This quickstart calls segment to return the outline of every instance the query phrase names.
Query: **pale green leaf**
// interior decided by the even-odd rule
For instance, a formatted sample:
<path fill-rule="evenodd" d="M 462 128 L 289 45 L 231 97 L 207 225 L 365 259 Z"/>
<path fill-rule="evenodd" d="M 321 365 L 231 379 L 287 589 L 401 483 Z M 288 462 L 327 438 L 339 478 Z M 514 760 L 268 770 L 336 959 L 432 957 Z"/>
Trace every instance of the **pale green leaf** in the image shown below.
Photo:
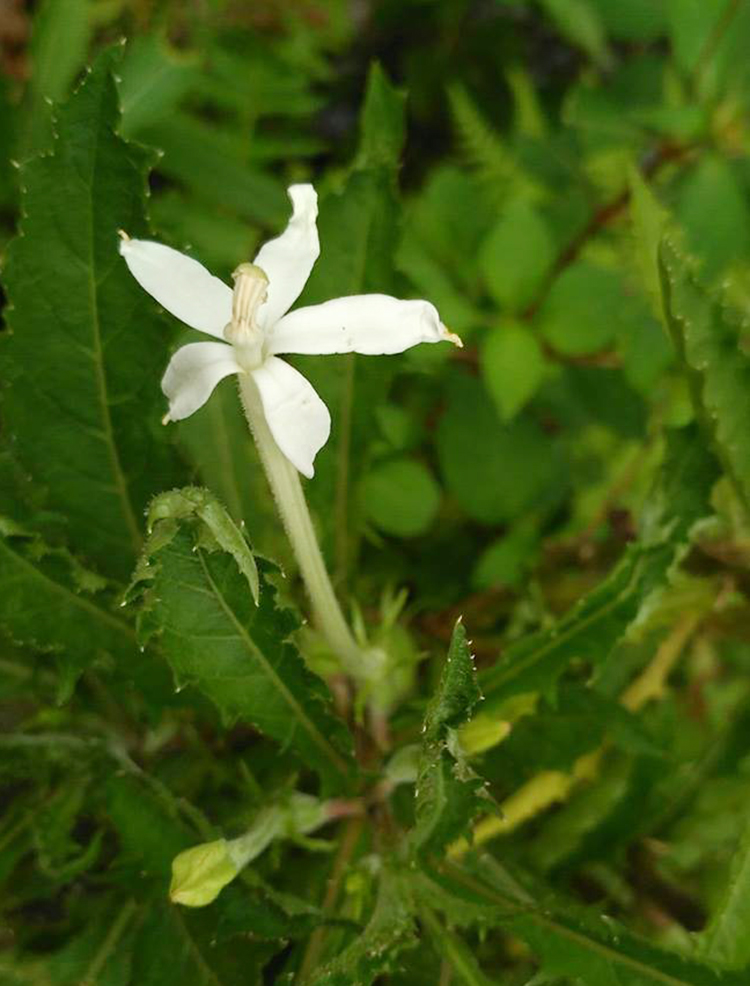
<path fill-rule="evenodd" d="M 750 966 L 750 939 L 746 933 L 750 919 L 750 828 L 746 828 L 741 842 L 734 855 L 728 881 L 723 893 L 719 899 L 707 927 L 701 934 L 698 941 L 699 953 L 703 959 L 724 968 L 738 969 Z"/>
<path fill-rule="evenodd" d="M 490 294 L 503 309 L 520 313 L 533 299 L 555 259 L 556 252 L 554 239 L 544 219 L 532 205 L 522 200 L 513 200 L 508 204 L 484 241 L 479 254 L 479 266 Z"/>
<path fill-rule="evenodd" d="M 715 442 L 719 456 L 738 484 L 746 501 L 750 501 L 750 435 L 748 431 L 750 416 L 750 360 L 741 347 L 742 319 L 723 302 L 723 297 L 714 295 L 701 283 L 691 259 L 682 254 L 673 241 L 665 239 L 662 243 L 659 259 L 664 308 L 667 324 L 690 380 L 696 409 Z"/>
<path fill-rule="evenodd" d="M 497 404 L 501 417 L 506 421 L 511 420 L 534 395 L 545 376 L 547 367 L 540 345 L 534 335 L 522 325 L 509 323 L 492 330 L 486 338 L 481 348 L 481 370 L 487 389 Z"/>
<path fill-rule="evenodd" d="M 362 485 L 363 504 L 366 516 L 384 532 L 403 537 L 410 537 L 422 534 L 433 524 L 440 502 L 440 490 L 429 470 L 420 462 L 407 458 L 397 458 L 378 464 L 365 476 Z"/>

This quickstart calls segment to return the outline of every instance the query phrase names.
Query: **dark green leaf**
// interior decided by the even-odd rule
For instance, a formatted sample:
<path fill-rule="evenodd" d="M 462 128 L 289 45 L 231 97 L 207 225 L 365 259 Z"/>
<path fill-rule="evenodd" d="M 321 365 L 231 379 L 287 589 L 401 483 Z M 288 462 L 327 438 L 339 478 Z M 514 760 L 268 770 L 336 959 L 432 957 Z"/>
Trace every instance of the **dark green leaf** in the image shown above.
<path fill-rule="evenodd" d="M 466 832 L 474 815 L 489 803 L 479 795 L 483 784 L 466 764 L 457 748 L 455 730 L 468 721 L 482 696 L 477 683 L 475 667 L 463 624 L 459 621 L 454 629 L 449 651 L 437 691 L 427 710 L 423 726 L 423 738 L 416 786 L 415 827 L 412 833 L 412 845 L 417 852 L 438 852 L 455 839 Z"/>
<path fill-rule="evenodd" d="M 645 516 L 640 540 L 629 547 L 621 561 L 604 581 L 578 603 L 571 612 L 552 628 L 527 637 L 510 647 L 499 663 L 482 675 L 482 686 L 487 702 L 483 711 L 491 711 L 512 694 L 551 689 L 559 676 L 573 660 L 601 663 L 620 640 L 653 593 L 663 588 L 673 567 L 684 551 L 693 524 L 710 513 L 708 498 L 717 475 L 716 463 L 702 442 L 697 428 L 688 428 L 671 434 L 660 482 L 652 497 L 649 510 Z"/>
<path fill-rule="evenodd" d="M 80 673 L 100 658 L 113 658 L 126 667 L 137 654 L 135 631 L 117 607 L 113 612 L 112 593 L 107 591 L 106 582 L 86 569 L 64 549 L 48 547 L 40 538 L 0 517 L 0 594 L 2 601 L 0 624 L 13 639 L 36 649 L 54 654 L 60 673 L 60 699 L 67 699 Z"/>
<path fill-rule="evenodd" d="M 414 923 L 409 886 L 403 874 L 386 863 L 381 876 L 375 906 L 371 917 L 362 934 L 311 979 L 311 986 L 368 986 L 379 976 L 393 969 L 397 962 L 400 952 L 416 944 Z"/>
<path fill-rule="evenodd" d="M 253 566 L 246 560 L 251 554 L 248 544 L 220 505 L 208 492 L 188 490 L 161 495 L 153 504 L 151 514 L 154 524 L 130 593 L 143 598 L 139 624 L 145 637 L 157 633 L 179 688 L 192 683 L 215 703 L 228 723 L 242 718 L 289 748 L 323 775 L 327 782 L 341 785 L 351 772 L 350 740 L 345 727 L 333 714 L 329 690 L 306 667 L 290 638 L 299 625 L 291 611 L 277 606 L 276 591 L 267 577 L 275 571 L 271 563 L 262 563 L 259 606 L 254 603 Z M 241 540 L 228 553 L 221 548 L 215 534 L 217 517 L 222 527 Z M 203 518 L 208 507 L 214 519 L 209 526 Z"/>
<path fill-rule="evenodd" d="M 591 914 L 572 901 L 559 898 L 536 886 L 527 888 L 503 871 L 494 859 L 483 855 L 465 869 L 449 864 L 443 868 L 438 884 L 444 892 L 457 898 L 452 907 L 485 905 L 485 920 L 502 927 L 524 939 L 530 946 L 546 972 L 552 975 L 572 977 L 586 986 L 744 986 L 743 973 L 725 975 L 691 958 L 659 948 L 636 936 L 607 916 Z"/>
<path fill-rule="evenodd" d="M 158 420 L 164 403 L 158 383 L 167 361 L 168 335 L 151 301 L 134 281 L 118 253 L 118 228 L 136 234 L 146 232 L 143 218 L 146 158 L 143 152 L 126 144 L 116 133 L 119 115 L 109 56 L 103 58 L 59 116 L 53 154 L 36 159 L 22 169 L 24 214 L 19 235 L 9 248 L 5 278 L 9 299 L 9 337 L 1 348 L 9 384 L 3 400 L 7 431 L 16 439 L 19 458 L 37 483 L 47 486 L 48 506 L 66 516 L 75 551 L 115 578 L 126 579 L 141 548 L 141 516 L 151 494 L 175 481 L 176 464 Z"/>

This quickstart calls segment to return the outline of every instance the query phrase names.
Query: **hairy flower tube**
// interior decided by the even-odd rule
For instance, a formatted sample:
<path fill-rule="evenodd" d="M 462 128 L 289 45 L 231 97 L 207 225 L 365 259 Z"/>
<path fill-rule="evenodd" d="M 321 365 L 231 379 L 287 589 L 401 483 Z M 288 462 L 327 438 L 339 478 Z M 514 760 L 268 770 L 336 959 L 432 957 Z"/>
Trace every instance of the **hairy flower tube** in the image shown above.
<path fill-rule="evenodd" d="M 313 460 L 330 435 L 330 413 L 307 379 L 279 356 L 287 354 L 336 354 L 352 352 L 369 355 L 396 354 L 422 342 L 450 341 L 460 345 L 460 340 L 441 324 L 436 308 L 427 301 L 398 299 L 380 294 L 344 297 L 288 312 L 306 283 L 320 250 L 317 229 L 317 195 L 311 184 L 299 184 L 287 190 L 294 209 L 285 231 L 260 249 L 252 264 L 242 263 L 234 272 L 234 291 L 196 261 L 163 244 L 123 237 L 119 249 L 136 281 L 166 309 L 185 324 L 222 341 L 187 344 L 174 354 L 161 383 L 169 402 L 168 420 L 186 419 L 206 402 L 219 381 L 230 374 L 249 375 L 255 385 L 269 430 L 282 453 L 307 478 L 314 474 Z"/>

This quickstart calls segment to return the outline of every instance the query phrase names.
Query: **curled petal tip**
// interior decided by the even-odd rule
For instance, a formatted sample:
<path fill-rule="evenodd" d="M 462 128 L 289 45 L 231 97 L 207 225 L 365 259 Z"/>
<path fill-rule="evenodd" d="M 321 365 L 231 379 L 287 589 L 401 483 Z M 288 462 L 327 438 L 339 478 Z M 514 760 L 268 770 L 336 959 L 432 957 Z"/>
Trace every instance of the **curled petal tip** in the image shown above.
<path fill-rule="evenodd" d="M 441 334 L 444 340 L 450 342 L 459 348 L 463 348 L 463 341 L 457 334 L 450 331 L 442 322 L 440 327 L 441 331 Z"/>
<path fill-rule="evenodd" d="M 169 410 L 163 417 L 161 420 L 161 424 L 165 426 L 171 422 L 172 420 Z"/>
<path fill-rule="evenodd" d="M 121 240 L 126 243 L 132 239 L 124 230 L 120 229 L 117 231 Z"/>

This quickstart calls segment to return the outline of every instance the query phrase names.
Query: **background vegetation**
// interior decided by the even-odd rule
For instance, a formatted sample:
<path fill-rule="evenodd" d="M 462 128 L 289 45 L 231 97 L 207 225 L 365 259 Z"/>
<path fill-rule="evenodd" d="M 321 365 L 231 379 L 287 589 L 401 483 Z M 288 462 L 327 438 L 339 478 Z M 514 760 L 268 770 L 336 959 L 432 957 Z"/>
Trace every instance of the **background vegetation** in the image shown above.
<path fill-rule="evenodd" d="M 742 986 L 750 974 L 750 609 L 750 369 L 745 312 L 750 301 L 750 4 L 745 0 L 295 0 L 250 3 L 228 0 L 6 0 L 1 4 L 0 227 L 4 300 L 0 466 L 0 779 L 0 985 L 122 986 L 280 983 L 507 986 Z M 311 180 L 319 191 L 322 253 L 302 303 L 371 290 L 432 300 L 466 347 L 420 347 L 400 357 L 300 357 L 298 362 L 330 407 L 335 428 L 306 490 L 339 591 L 361 635 L 387 652 L 390 670 L 373 694 L 351 698 L 320 638 L 296 614 L 307 605 L 230 382 L 192 419 L 163 430 L 159 377 L 184 331 L 137 288 L 117 254 L 118 228 L 187 249 L 223 278 L 287 221 L 286 185 Z M 274 811 L 274 841 L 206 908 L 188 909 L 167 899 L 172 859 L 183 849 L 264 825 Z M 207 631 L 213 612 L 194 558 L 222 580 L 252 647 L 234 666 L 231 688 L 215 675 L 229 656 Z M 235 557 L 218 549 L 203 507 L 215 496 L 259 552 L 262 607 L 254 609 Z M 191 485 L 209 488 L 200 500 L 160 499 L 148 530 L 143 511 L 159 492 Z M 282 678 L 283 689 L 258 690 L 256 660 Z M 125 595 L 145 542 L 150 566 Z"/>

